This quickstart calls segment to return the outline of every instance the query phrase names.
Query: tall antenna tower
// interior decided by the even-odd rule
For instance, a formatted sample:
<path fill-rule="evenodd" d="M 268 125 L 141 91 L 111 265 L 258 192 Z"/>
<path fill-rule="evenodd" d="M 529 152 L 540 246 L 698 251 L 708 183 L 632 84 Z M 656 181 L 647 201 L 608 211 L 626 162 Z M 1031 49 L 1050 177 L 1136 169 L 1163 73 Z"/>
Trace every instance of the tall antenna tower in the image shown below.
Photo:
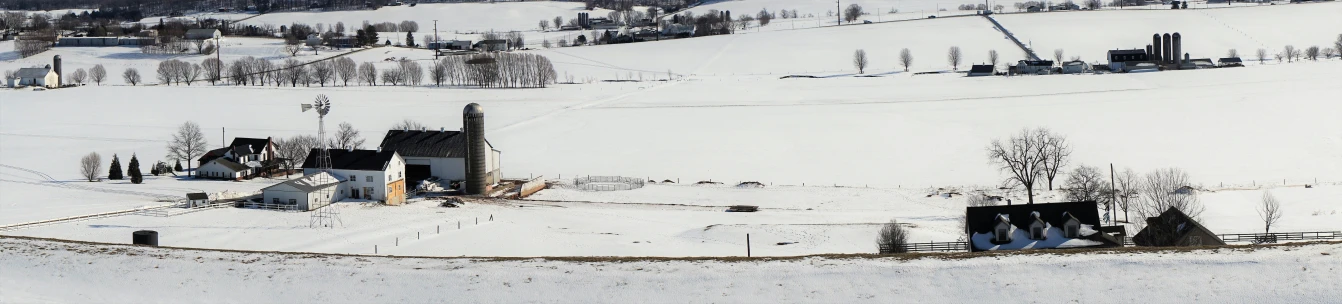
<path fill-rule="evenodd" d="M 315 109 L 319 117 L 319 138 L 317 154 L 315 158 L 317 167 L 320 171 L 315 176 L 313 181 L 314 185 L 327 185 L 333 183 L 339 183 L 331 176 L 332 163 L 327 145 L 324 127 L 324 116 L 329 113 L 331 104 L 328 98 L 324 95 L 318 95 L 312 104 L 301 104 L 303 112 Z M 332 200 L 337 199 L 333 197 L 335 189 L 336 187 L 326 187 L 314 193 L 319 199 L 314 203 L 322 204 L 312 211 L 310 217 L 310 228 L 324 227 L 333 228 L 339 225 L 343 226 L 338 207 L 331 204 Z"/>

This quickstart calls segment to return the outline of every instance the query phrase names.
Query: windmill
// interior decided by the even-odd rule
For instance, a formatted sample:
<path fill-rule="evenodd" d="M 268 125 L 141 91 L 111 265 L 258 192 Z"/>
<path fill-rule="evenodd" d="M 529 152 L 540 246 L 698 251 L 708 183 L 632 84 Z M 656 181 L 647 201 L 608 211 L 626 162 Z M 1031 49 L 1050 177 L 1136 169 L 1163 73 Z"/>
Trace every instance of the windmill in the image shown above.
<path fill-rule="evenodd" d="M 338 182 L 332 177 L 331 172 L 332 165 L 324 130 L 324 116 L 329 113 L 331 104 L 328 98 L 324 95 L 318 95 L 313 103 L 300 105 L 303 112 L 315 109 L 319 117 L 319 138 L 317 155 L 315 157 L 317 167 L 319 172 L 314 176 L 313 185 L 325 185 Z M 321 206 L 310 206 L 316 209 L 310 215 L 310 228 L 323 227 L 333 228 L 338 225 L 343 225 L 339 215 L 339 207 L 330 205 L 336 187 L 327 187 L 314 193 L 317 197 Z"/>

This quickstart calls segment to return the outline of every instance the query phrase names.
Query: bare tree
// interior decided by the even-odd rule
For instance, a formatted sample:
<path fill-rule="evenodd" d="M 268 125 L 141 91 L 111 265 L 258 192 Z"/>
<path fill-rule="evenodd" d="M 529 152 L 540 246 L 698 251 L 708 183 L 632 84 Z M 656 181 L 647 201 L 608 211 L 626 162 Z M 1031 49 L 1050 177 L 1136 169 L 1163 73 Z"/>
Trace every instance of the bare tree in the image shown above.
<path fill-rule="evenodd" d="M 335 77 L 334 68 L 334 61 L 320 61 L 312 64 L 311 72 L 313 79 L 323 87 L 328 81 L 332 81 L 333 77 Z"/>
<path fill-rule="evenodd" d="M 427 128 L 427 126 L 423 124 L 413 120 L 407 118 L 396 124 L 390 127 L 390 130 L 423 130 Z"/>
<path fill-rule="evenodd" d="M 280 139 L 275 141 L 275 151 L 280 159 L 281 158 L 290 160 L 281 164 L 289 171 L 292 171 L 306 159 L 312 149 L 320 148 L 320 142 L 317 137 L 310 135 L 298 135 L 285 139 Z"/>
<path fill-rule="evenodd" d="M 1316 62 L 1321 52 L 1319 46 L 1310 46 L 1304 50 L 1305 58 Z"/>
<path fill-rule="evenodd" d="M 1064 136 L 1053 134 L 1047 128 L 1042 128 L 1037 130 L 1043 138 L 1045 163 L 1044 161 L 1043 173 L 1047 179 L 1048 189 L 1053 190 L 1054 180 L 1061 168 L 1065 167 L 1070 159 L 1071 149 Z"/>
<path fill-rule="evenodd" d="M 102 64 L 98 64 L 90 69 L 90 77 L 92 81 L 99 85 L 106 79 L 107 73 L 105 68 Z"/>
<path fill-rule="evenodd" d="M 990 163 L 998 165 L 1000 171 L 1010 174 L 1007 182 L 1025 187 L 1030 204 L 1033 202 L 1033 189 L 1038 177 L 1042 177 L 1047 159 L 1046 154 L 1047 131 L 1041 129 L 1023 129 L 1018 134 L 1011 137 L 1005 143 L 1000 140 L 993 140 L 988 149 Z"/>
<path fill-rule="evenodd" d="M 1064 50 L 1062 49 L 1055 49 L 1054 54 L 1055 63 L 1060 64 L 1061 64 L 1064 57 Z"/>
<path fill-rule="evenodd" d="M 1288 45 L 1284 47 L 1283 52 L 1288 62 L 1293 62 L 1293 59 L 1294 55 L 1297 51 L 1293 45 Z"/>
<path fill-rule="evenodd" d="M 1102 5 L 1102 1 L 1100 0 L 1085 0 L 1084 3 L 1084 7 L 1088 9 L 1093 10 L 1100 9 Z"/>
<path fill-rule="evenodd" d="M 866 52 L 861 49 L 859 49 L 854 52 L 853 58 L 853 62 L 854 66 L 858 69 L 858 74 L 863 74 L 865 69 L 868 64 L 868 60 Z"/>
<path fill-rule="evenodd" d="M 758 20 L 760 27 L 765 26 L 769 24 L 772 19 L 773 15 L 770 14 L 767 9 L 763 9 L 754 17 Z"/>
<path fill-rule="evenodd" d="M 221 80 L 224 66 L 223 62 L 216 58 L 206 58 L 200 65 L 204 70 L 205 77 L 212 85 Z"/>
<path fill-rule="evenodd" d="M 844 21 L 848 22 L 852 22 L 858 19 L 864 14 L 863 9 L 860 5 L 854 4 L 850 4 L 843 12 L 843 17 Z"/>
<path fill-rule="evenodd" d="M 123 80 L 127 83 L 133 86 L 137 85 L 141 80 L 140 72 L 134 68 L 127 68 L 123 73 Z"/>
<path fill-rule="evenodd" d="M 989 63 L 993 66 L 994 72 L 999 62 L 999 55 L 997 51 L 995 50 L 990 50 L 989 55 Z"/>
<path fill-rule="evenodd" d="M 92 182 L 98 181 L 99 173 L 102 171 L 101 166 L 101 157 L 97 152 L 92 152 L 81 158 L 81 176 L 85 177 L 87 181 Z"/>
<path fill-rule="evenodd" d="M 342 82 L 347 86 L 350 80 L 356 80 L 357 66 L 353 59 L 346 57 L 341 57 L 336 59 L 335 59 L 333 67 L 335 73 Z"/>
<path fill-rule="evenodd" d="M 1144 218 L 1157 216 L 1172 207 L 1180 210 L 1185 214 L 1197 220 L 1202 212 L 1203 208 L 1196 195 L 1191 188 L 1189 175 L 1181 169 L 1175 168 L 1167 168 L 1153 171 L 1145 175 L 1143 179 L 1139 182 L 1141 199 L 1135 208 L 1140 218 Z"/>
<path fill-rule="evenodd" d="M 448 65 L 447 60 L 438 60 L 434 61 L 429 71 L 431 80 L 435 83 L 436 86 L 441 86 L 448 78 Z"/>
<path fill-rule="evenodd" d="M 1124 211 L 1124 221 L 1127 222 L 1130 218 L 1128 213 L 1132 208 L 1132 200 L 1138 197 L 1139 193 L 1139 185 L 1140 181 L 1136 173 L 1131 168 L 1127 168 L 1123 171 L 1116 174 L 1114 184 L 1116 188 L 1117 205 Z"/>
<path fill-rule="evenodd" d="M 903 227 L 897 220 L 893 219 L 884 225 L 879 233 L 877 241 L 878 248 L 889 248 L 889 253 L 907 253 L 908 233 L 907 228 Z"/>
<path fill-rule="evenodd" d="M 167 146 L 167 157 L 179 161 L 185 161 L 188 165 L 188 172 L 191 168 L 191 163 L 195 160 L 196 156 L 205 153 L 207 148 L 207 142 L 204 134 L 196 123 L 188 121 L 180 125 L 177 132 L 173 134 L 172 139 Z"/>
<path fill-rule="evenodd" d="M 1268 58 L 1267 50 L 1262 48 L 1259 48 L 1256 53 L 1256 57 L 1261 65 L 1262 63 L 1263 65 L 1264 61 Z"/>
<path fill-rule="evenodd" d="M 909 72 L 909 67 L 913 61 L 913 56 L 910 50 L 904 47 L 900 52 L 900 62 L 905 72 Z"/>
<path fill-rule="evenodd" d="M 200 64 L 190 64 L 188 68 L 185 69 L 182 79 L 187 85 L 191 85 L 195 81 L 204 73 L 204 70 Z M 183 66 L 186 67 L 185 63 Z"/>
<path fill-rule="evenodd" d="M 1234 58 L 1239 57 L 1239 55 L 1237 49 L 1232 49 L 1234 48 L 1227 50 L 1227 58 Z"/>
<path fill-rule="evenodd" d="M 328 146 L 332 149 L 360 149 L 366 140 L 362 139 L 358 130 L 354 129 L 352 125 L 347 122 L 342 122 L 339 126 L 333 138 L 329 140 Z"/>
<path fill-rule="evenodd" d="M 303 62 L 296 59 L 292 58 L 285 60 L 282 74 L 281 75 L 285 82 L 291 83 L 291 87 L 296 87 L 297 84 L 304 76 L 305 71 L 303 67 Z"/>
<path fill-rule="evenodd" d="M 557 16 L 552 20 L 553 24 L 553 28 L 559 29 L 563 24 L 563 19 L 561 16 Z"/>
<path fill-rule="evenodd" d="M 960 48 L 957 46 L 953 46 L 948 50 L 947 57 L 948 63 L 952 65 L 954 70 L 958 70 L 958 66 L 962 60 L 962 54 Z"/>
<path fill-rule="evenodd" d="M 1064 191 L 1067 200 L 1075 202 L 1086 201 L 1093 201 L 1107 205 L 1111 198 L 1109 184 L 1105 179 L 1098 168 L 1084 165 L 1080 165 L 1072 169 L 1069 173 L 1067 178 L 1064 182 Z"/>
<path fill-rule="evenodd" d="M 1264 221 L 1265 229 L 1265 233 L 1270 233 L 1270 229 L 1272 225 L 1276 224 L 1282 215 L 1279 201 L 1269 191 L 1264 191 L 1259 209 L 1257 211 L 1260 217 Z"/>
<path fill-rule="evenodd" d="M 371 86 L 375 86 L 377 79 L 378 75 L 376 67 L 370 62 L 366 62 L 359 65 L 358 74 L 359 80 Z"/>
<path fill-rule="evenodd" d="M 1340 58 L 1342 58 L 1342 34 L 1339 34 L 1337 39 L 1333 42 L 1334 47 L 1333 48 Z"/>
<path fill-rule="evenodd" d="M 545 20 L 543 19 L 539 21 L 539 29 L 543 32 L 549 29 L 549 20 Z"/>
<path fill-rule="evenodd" d="M 77 84 L 84 84 L 87 79 L 88 75 L 87 71 L 82 68 L 80 68 L 71 73 L 70 77 L 73 82 Z"/>
<path fill-rule="evenodd" d="M 292 56 L 297 56 L 297 53 L 302 50 L 303 45 L 302 41 L 297 39 L 290 39 L 285 42 L 284 51 Z"/>

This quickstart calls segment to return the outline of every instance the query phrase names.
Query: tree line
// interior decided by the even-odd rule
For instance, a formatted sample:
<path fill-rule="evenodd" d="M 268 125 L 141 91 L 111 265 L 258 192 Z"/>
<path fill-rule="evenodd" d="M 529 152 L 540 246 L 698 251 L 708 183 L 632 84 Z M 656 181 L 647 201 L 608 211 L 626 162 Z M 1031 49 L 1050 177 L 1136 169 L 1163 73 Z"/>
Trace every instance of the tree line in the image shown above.
<path fill-rule="evenodd" d="M 291 58 L 279 63 L 250 56 L 239 58 L 228 63 L 210 57 L 197 64 L 173 59 L 161 61 L 154 73 L 160 84 L 191 85 L 196 82 L 205 81 L 215 84 L 226 81 L 234 85 L 310 86 L 316 84 L 323 87 L 328 84 L 349 86 L 351 82 L 371 86 L 384 85 L 417 86 L 425 84 L 426 78 L 436 86 L 450 85 L 471 86 L 486 88 L 541 88 L 556 82 L 557 74 L 548 58 L 538 54 L 485 53 L 467 56 L 451 56 L 432 61 L 427 64 L 403 59 L 395 62 L 393 67 L 380 69 L 371 62 L 357 63 L 352 58 L 342 57 L 312 62 L 305 62 Z M 135 85 L 142 83 L 139 71 L 129 67 L 122 75 L 127 84 Z"/>

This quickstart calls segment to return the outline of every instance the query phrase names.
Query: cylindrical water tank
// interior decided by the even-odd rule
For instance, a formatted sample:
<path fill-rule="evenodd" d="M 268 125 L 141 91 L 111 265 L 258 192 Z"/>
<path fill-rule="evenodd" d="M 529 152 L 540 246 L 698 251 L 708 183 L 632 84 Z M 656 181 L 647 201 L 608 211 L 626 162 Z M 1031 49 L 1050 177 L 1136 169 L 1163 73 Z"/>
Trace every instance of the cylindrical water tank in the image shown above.
<path fill-rule="evenodd" d="M 158 234 L 156 231 L 148 230 L 142 230 L 133 232 L 132 239 L 132 244 L 139 245 L 158 246 Z"/>
<path fill-rule="evenodd" d="M 486 191 L 487 159 L 489 153 L 484 134 L 484 115 L 482 107 L 476 103 L 471 103 L 464 108 L 464 123 L 467 139 L 467 173 L 466 195 L 482 194 Z"/>

